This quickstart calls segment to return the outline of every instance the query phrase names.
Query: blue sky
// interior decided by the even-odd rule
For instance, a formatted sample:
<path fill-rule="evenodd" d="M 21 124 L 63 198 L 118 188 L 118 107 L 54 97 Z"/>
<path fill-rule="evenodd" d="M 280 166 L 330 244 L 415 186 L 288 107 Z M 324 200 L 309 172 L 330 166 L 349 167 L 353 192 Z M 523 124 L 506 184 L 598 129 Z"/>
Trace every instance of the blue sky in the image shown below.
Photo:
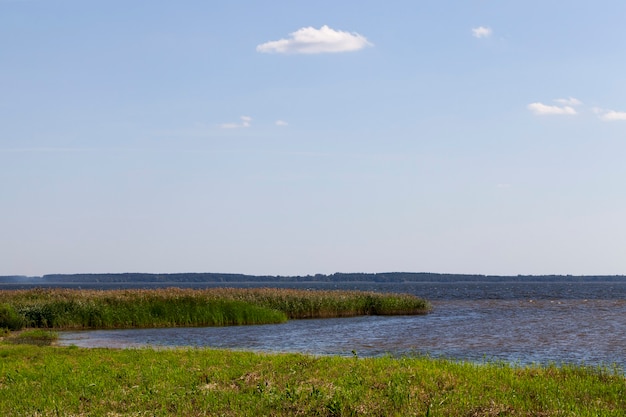
<path fill-rule="evenodd" d="M 287 275 L 344 272 L 396 271 L 499 274 L 626 274 L 626 219 L 626 75 L 626 1 L 316 1 L 166 1 L 0 0 L 0 275 L 97 272 L 222 272 Z"/>

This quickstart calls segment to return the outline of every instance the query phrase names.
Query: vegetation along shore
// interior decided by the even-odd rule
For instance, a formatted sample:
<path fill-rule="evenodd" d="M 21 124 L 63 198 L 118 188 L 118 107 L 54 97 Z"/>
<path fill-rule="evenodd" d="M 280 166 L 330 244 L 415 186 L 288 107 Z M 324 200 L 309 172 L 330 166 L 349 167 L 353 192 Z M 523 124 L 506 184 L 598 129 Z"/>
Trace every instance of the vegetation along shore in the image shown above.
<path fill-rule="evenodd" d="M 203 349 L 92 349 L 14 344 L 0 341 L 0 415 L 23 416 L 284 416 L 558 416 L 624 416 L 626 408 L 626 378 L 616 370 L 565 366 L 531 367 L 520 368 L 499 363 L 477 364 L 426 358 L 369 358 L 258 353 Z"/>
<path fill-rule="evenodd" d="M 342 317 L 361 315 L 396 315 L 425 314 L 431 309 L 428 302 L 412 295 L 354 291 L 318 291 L 268 288 L 252 289 L 219 288 L 203 289 L 189 289 L 169 288 L 144 290 L 89 290 L 45 289 L 0 291 L 0 327 L 15 331 L 24 327 L 63 329 L 123 328 L 185 326 L 215 326 L 277 323 L 292 319 Z"/>
<path fill-rule="evenodd" d="M 413 296 L 352 291 L 314 291 L 283 289 L 235 289 L 185 290 L 172 288 L 161 290 L 117 290 L 113 291 L 43 290 L 0 291 L 0 356 L 0 415 L 23 416 L 283 416 L 303 415 L 310 416 L 624 416 L 626 408 L 626 378 L 622 369 L 563 365 L 522 367 L 503 363 L 473 363 L 423 357 L 390 357 L 360 358 L 357 351 L 352 357 L 276 354 L 193 348 L 161 349 L 90 349 L 54 346 L 57 335 L 51 329 L 147 327 L 152 326 L 216 325 L 277 322 L 292 318 L 333 317 L 366 314 L 424 314 L 431 308 L 426 301 Z"/>

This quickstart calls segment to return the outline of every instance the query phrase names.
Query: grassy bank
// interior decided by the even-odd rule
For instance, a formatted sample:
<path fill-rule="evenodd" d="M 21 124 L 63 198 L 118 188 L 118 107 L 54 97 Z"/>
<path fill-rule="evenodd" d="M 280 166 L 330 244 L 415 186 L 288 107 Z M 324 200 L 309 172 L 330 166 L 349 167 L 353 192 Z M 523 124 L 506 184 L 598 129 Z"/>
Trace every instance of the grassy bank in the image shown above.
<path fill-rule="evenodd" d="M 3 339 L 10 343 L 17 344 L 25 344 L 41 346 L 50 346 L 58 340 L 58 334 L 49 330 L 39 329 L 30 329 L 28 330 L 11 333 L 10 332 L 3 336 Z"/>
<path fill-rule="evenodd" d="M 282 322 L 290 318 L 338 317 L 371 314 L 423 314 L 429 310 L 428 302 L 409 295 L 351 291 L 316 291 L 281 289 L 247 289 L 217 288 L 200 290 L 170 288 L 149 290 L 112 290 L 106 291 L 55 289 L 44 289 L 9 291 L 0 291 L 0 326 L 15 330 L 24 327 L 68 329 L 153 327 L 234 325 Z"/>
<path fill-rule="evenodd" d="M 626 408 L 626 381 L 623 376 L 607 370 L 570 367 L 516 368 L 498 364 L 479 365 L 421 358 L 368 358 L 316 357 L 298 354 L 258 354 L 243 352 L 186 349 L 168 350 L 132 349 L 124 350 L 66 348 L 0 344 L 0 415 L 25 416 L 93 416 L 257 416 L 262 415 L 285 416 L 297 415 L 322 416 L 624 416 Z"/>

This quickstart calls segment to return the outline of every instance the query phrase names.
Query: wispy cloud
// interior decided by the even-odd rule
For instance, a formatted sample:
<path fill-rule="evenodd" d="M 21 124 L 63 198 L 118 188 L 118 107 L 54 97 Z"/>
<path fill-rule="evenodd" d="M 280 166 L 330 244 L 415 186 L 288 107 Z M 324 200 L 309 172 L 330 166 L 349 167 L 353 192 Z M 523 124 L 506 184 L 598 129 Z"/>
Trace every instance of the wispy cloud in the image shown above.
<path fill-rule="evenodd" d="M 577 114 L 576 110 L 570 106 L 564 106 L 548 105 L 538 102 L 527 105 L 528 109 L 536 115 L 573 115 Z"/>
<path fill-rule="evenodd" d="M 247 116 L 240 116 L 240 120 L 242 120 L 238 123 L 233 122 L 220 124 L 219 127 L 223 129 L 229 129 L 246 128 L 250 127 L 252 119 L 251 117 Z"/>
<path fill-rule="evenodd" d="M 539 102 L 535 102 L 528 105 L 527 107 L 533 114 L 542 116 L 545 115 L 575 115 L 578 113 L 574 107 L 575 106 L 583 105 L 581 101 L 572 97 L 565 99 L 555 99 L 554 101 L 560 105 L 550 105 Z"/>
<path fill-rule="evenodd" d="M 572 97 L 570 97 L 565 99 L 563 98 L 554 100 L 555 102 L 565 106 L 578 106 L 583 104 L 582 101 Z"/>
<path fill-rule="evenodd" d="M 287 122 L 283 120 L 277 120 L 275 123 L 275 125 L 281 127 L 288 126 L 288 122 Z"/>
<path fill-rule="evenodd" d="M 600 108 L 594 108 L 593 111 L 600 119 L 600 120 L 609 122 L 614 121 L 626 121 L 626 112 L 611 110 L 604 109 Z"/>
<path fill-rule="evenodd" d="M 483 26 L 478 26 L 480 27 L 472 28 L 472 35 L 476 38 L 487 38 L 491 36 L 493 32 L 491 28 Z"/>
<path fill-rule="evenodd" d="M 578 99 L 571 97 L 567 98 L 563 98 L 552 100 L 558 105 L 550 105 L 539 102 L 532 103 L 527 106 L 528 109 L 536 115 L 542 116 L 545 115 L 575 115 L 579 112 L 573 107 L 583 106 L 583 102 Z M 606 122 L 619 121 L 626 121 L 626 112 L 607 109 L 599 107 L 592 107 L 587 110 L 595 114 L 601 120 Z"/>
<path fill-rule="evenodd" d="M 288 39 L 282 39 L 261 44 L 256 47 L 257 52 L 266 53 L 297 54 L 308 54 L 331 53 L 346 52 L 359 50 L 369 46 L 373 46 L 365 37 L 357 33 L 335 30 L 325 25 L 318 29 L 311 27 L 305 27 L 289 34 Z"/>
<path fill-rule="evenodd" d="M 53 147 L 24 147 L 22 148 L 0 148 L 0 153 L 52 153 L 75 152 L 87 152 L 98 151 L 101 149 L 85 148 L 77 148 L 61 147 L 57 148 Z"/>
<path fill-rule="evenodd" d="M 241 116 L 240 118 L 242 122 L 241 121 L 241 126 L 244 127 L 249 127 L 252 120 L 252 118 L 248 116 Z"/>

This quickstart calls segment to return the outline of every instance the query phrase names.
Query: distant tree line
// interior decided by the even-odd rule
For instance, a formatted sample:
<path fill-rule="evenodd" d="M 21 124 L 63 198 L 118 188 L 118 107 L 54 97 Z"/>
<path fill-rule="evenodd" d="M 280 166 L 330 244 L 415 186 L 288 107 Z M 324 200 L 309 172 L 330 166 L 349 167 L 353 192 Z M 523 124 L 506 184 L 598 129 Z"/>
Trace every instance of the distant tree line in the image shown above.
<path fill-rule="evenodd" d="M 622 275 L 575 276 L 569 275 L 523 275 L 509 276 L 487 275 L 453 274 L 423 273 L 389 272 L 391 273 L 336 273 L 328 275 L 321 274 L 301 276 L 285 276 L 232 274 L 216 273 L 183 273 L 161 274 L 138 273 L 92 274 L 52 274 L 39 277 L 15 276 L 0 276 L 0 283 L 48 284 L 63 283 L 99 283 L 106 284 L 129 283 L 152 283 L 156 284 L 171 283 L 260 283 L 264 282 L 273 283 L 322 282 L 332 283 L 353 282 L 399 283 L 408 282 L 603 282 L 622 281 L 626 280 L 626 276 Z"/>

